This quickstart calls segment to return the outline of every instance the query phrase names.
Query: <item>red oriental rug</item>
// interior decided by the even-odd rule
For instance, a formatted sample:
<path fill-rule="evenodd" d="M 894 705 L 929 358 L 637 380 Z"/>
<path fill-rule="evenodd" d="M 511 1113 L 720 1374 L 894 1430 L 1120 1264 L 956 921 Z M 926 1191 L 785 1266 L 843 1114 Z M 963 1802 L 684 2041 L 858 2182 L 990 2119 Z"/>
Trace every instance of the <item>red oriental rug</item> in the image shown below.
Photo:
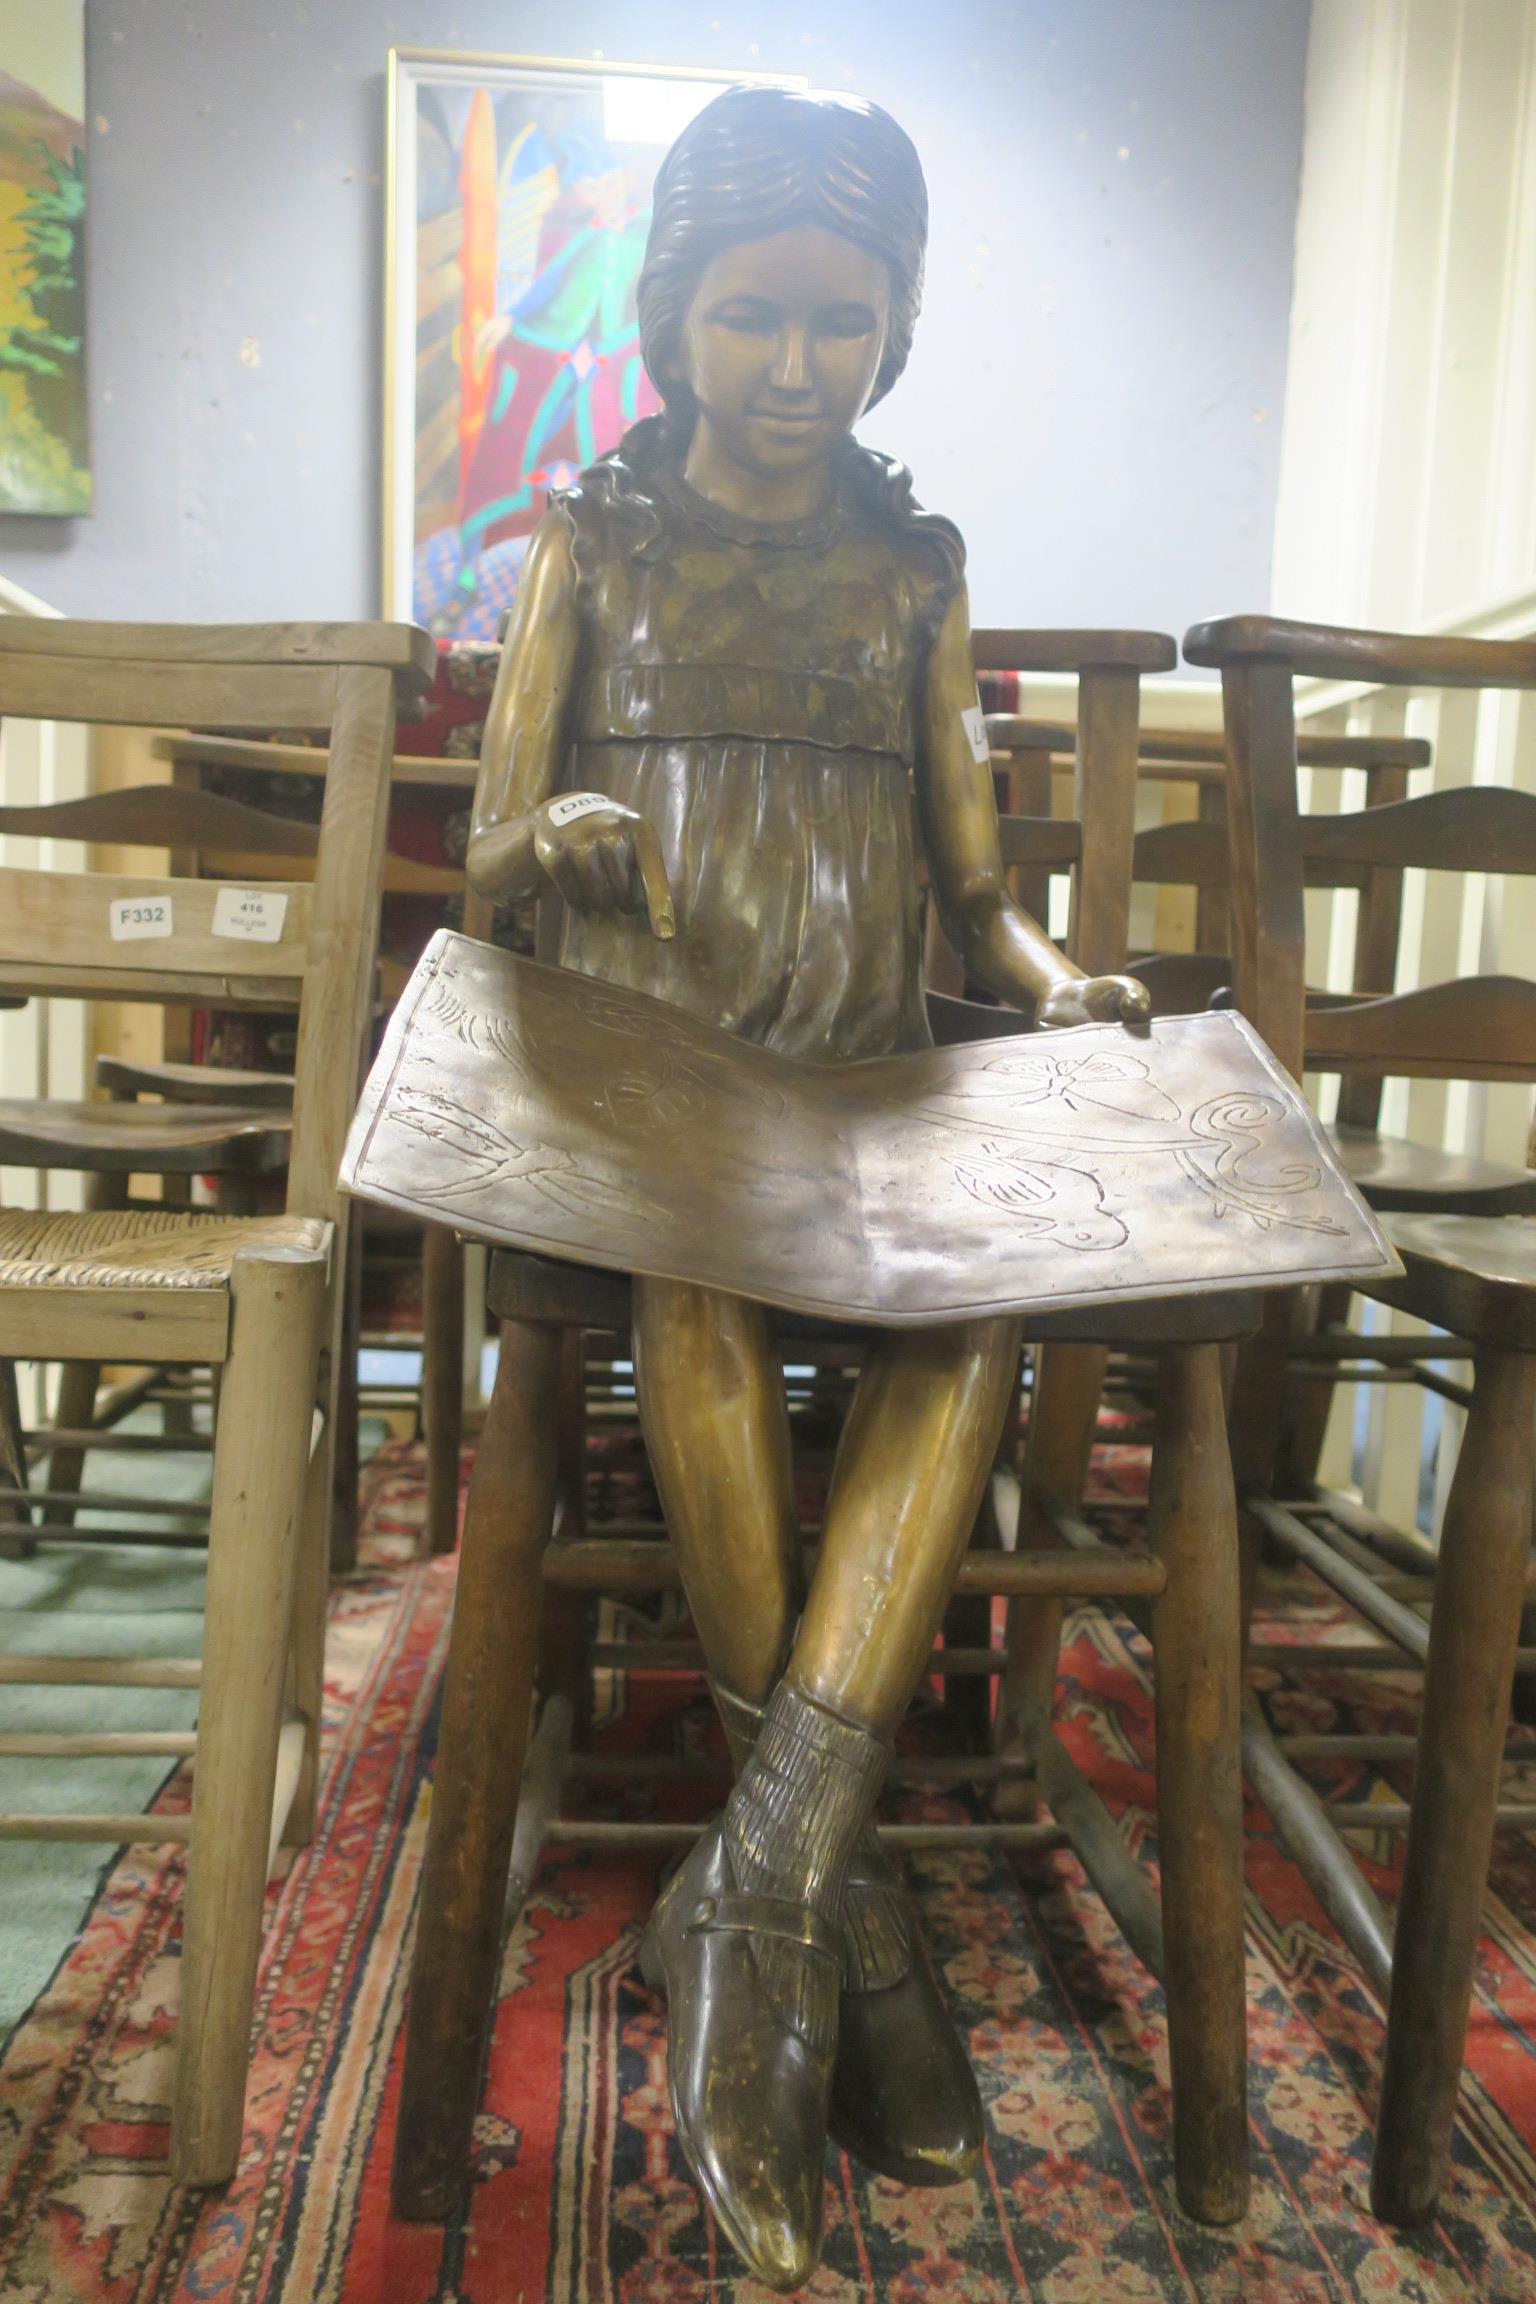
<path fill-rule="evenodd" d="M 418 1458 L 398 1450 L 369 1467 L 365 1563 L 333 1603 L 326 1794 L 319 1842 L 272 1891 L 242 2169 L 225 2196 L 200 2200 L 172 2189 L 165 2172 L 167 2079 L 177 1983 L 178 1853 L 135 1850 L 110 1870 L 82 1932 L 0 2060 L 0 2297 L 35 2304 L 511 2304 L 768 2304 L 718 2239 L 679 2163 L 667 2107 L 663 2022 L 630 1964 L 656 1881 L 651 1864 L 564 1851 L 546 1862 L 506 1952 L 498 2023 L 465 2211 L 447 2232 L 393 2224 L 386 2208 L 408 1935 L 423 1838 L 453 1565 L 410 1558 L 423 1500 Z M 815 2304 L 995 2304 L 1014 2296 L 1061 2304 L 1458 2299 L 1510 2304 L 1536 2297 L 1536 1941 L 1536 1850 L 1525 1836 L 1501 1839 L 1490 1896 L 1453 2176 L 1438 2223 L 1409 2244 L 1375 2226 L 1366 2207 L 1371 2101 L 1381 2046 L 1381 2013 L 1255 1809 L 1249 1871 L 1253 2213 L 1236 2233 L 1202 2232 L 1173 2206 L 1161 1995 L 1125 1949 L 1070 1855 L 925 1854 L 910 1869 L 930 1948 L 967 2034 L 988 2105 L 991 2149 L 980 2180 L 948 2192 L 913 2192 L 837 2163 Z M 1063 1731 L 1152 1860 L 1148 1653 L 1121 1619 L 1076 1619 L 1066 1656 Z M 613 1693 L 607 1750 L 704 1749 L 714 1732 L 696 1682 L 634 1679 Z M 1344 1668 L 1273 1693 L 1274 1715 L 1289 1727 L 1401 1727 L 1408 1716 L 1401 1682 Z M 1351 1638 L 1322 1602 L 1286 1636 Z M 1394 1840 L 1380 1837 L 1372 1877 L 1389 1894 Z M 624 1510 L 638 1474 L 619 1460 L 606 1469 Z M 1399 1796 L 1376 1776 L 1355 1772 L 1351 1798 Z M 905 1813 L 962 1815 L 949 1797 L 920 1795 Z M 1103 1470 L 1124 1489 L 1139 1467 L 1119 1450 Z M 637 1784 L 624 1795 L 642 1813 L 654 1790 Z M 186 1803 L 183 1774 L 163 1801 Z"/>

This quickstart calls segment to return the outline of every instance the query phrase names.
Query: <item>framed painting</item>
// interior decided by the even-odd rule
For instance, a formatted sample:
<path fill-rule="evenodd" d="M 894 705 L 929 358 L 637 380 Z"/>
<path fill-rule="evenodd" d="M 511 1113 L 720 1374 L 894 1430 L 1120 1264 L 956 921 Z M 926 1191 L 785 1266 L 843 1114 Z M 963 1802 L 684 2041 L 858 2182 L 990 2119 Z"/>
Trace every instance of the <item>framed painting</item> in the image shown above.
<path fill-rule="evenodd" d="M 383 610 L 460 640 L 493 640 L 549 489 L 616 444 L 625 426 L 659 405 L 640 360 L 635 297 L 657 167 L 677 132 L 723 87 L 754 75 L 398 49 L 390 53 L 385 379 Z"/>
<path fill-rule="evenodd" d="M 77 516 L 91 509 L 84 335 L 85 89 L 84 0 L 6 0 L 0 11 L 0 512 Z"/>

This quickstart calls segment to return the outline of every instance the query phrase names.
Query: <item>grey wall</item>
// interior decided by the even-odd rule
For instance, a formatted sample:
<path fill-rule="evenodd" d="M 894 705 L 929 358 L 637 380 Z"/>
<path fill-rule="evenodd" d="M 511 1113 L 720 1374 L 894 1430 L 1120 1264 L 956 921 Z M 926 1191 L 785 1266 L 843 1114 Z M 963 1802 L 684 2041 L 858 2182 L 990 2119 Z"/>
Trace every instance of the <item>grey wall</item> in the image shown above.
<path fill-rule="evenodd" d="M 351 616 L 377 611 L 384 57 L 392 43 L 794 71 L 878 98 L 908 126 L 925 160 L 934 211 L 928 301 L 910 370 L 865 437 L 912 463 L 923 500 L 959 520 L 970 542 L 974 613 L 984 623 L 1152 625 L 1177 631 L 1194 616 L 1267 602 L 1300 143 L 1308 0 L 647 0 L 93 0 L 89 9 L 90 315 L 97 514 L 85 522 L 0 518 L 0 570 L 70 614 L 204 619 Z"/>

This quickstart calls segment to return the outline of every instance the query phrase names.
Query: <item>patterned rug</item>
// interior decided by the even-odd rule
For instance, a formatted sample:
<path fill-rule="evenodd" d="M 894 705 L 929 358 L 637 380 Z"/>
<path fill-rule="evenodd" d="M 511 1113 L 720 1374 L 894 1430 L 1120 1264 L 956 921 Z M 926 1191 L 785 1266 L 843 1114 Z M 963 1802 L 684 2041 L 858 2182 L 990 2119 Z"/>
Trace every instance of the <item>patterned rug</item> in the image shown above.
<path fill-rule="evenodd" d="M 768 2304 L 717 2237 L 679 2163 L 666 2100 L 663 2022 L 630 1965 L 637 1930 L 655 1891 L 652 1864 L 565 1851 L 544 1866 L 510 1945 L 467 2207 L 448 2232 L 397 2226 L 386 2213 L 407 1937 L 420 1860 L 453 1565 L 411 1560 L 423 1499 L 418 1458 L 396 1449 L 368 1468 L 365 1566 L 336 1593 L 329 1658 L 328 1770 L 319 1843 L 272 1889 L 242 2170 L 225 2195 L 201 2200 L 173 2190 L 165 2173 L 167 2081 L 177 1985 L 178 1853 L 135 1850 L 111 1868 L 81 1933 L 0 2059 L 0 2298 L 67 2304 L 613 2304 Z M 1367 2213 L 1369 2111 L 1381 2045 L 1381 2014 L 1255 1809 L 1249 1873 L 1253 2208 L 1245 2227 L 1220 2236 L 1193 2227 L 1173 2206 L 1161 1996 L 1125 1949 L 1070 1855 L 927 1854 L 909 1866 L 929 1945 L 968 2037 L 989 2110 L 990 2154 L 977 2182 L 948 2192 L 914 2192 L 831 2162 L 828 2239 L 814 2304 L 1127 2300 L 1523 2300 L 1536 2296 L 1536 1945 L 1520 1914 L 1536 1914 L 1536 1848 L 1523 1836 L 1499 1843 L 1452 2180 L 1439 2222 L 1411 2245 L 1390 2238 Z M 1063 1732 L 1152 1860 L 1148 1652 L 1124 1621 L 1084 1615 L 1070 1627 Z M 602 1740 L 611 1751 L 718 1749 L 696 1682 L 632 1679 Z M 1400 1728 L 1408 1717 L 1401 1683 L 1339 1669 L 1274 1691 L 1273 1715 L 1288 1727 Z M 1320 1602 L 1289 1634 L 1347 1642 L 1351 1636 Z M 1373 1775 L 1338 1771 L 1352 1798 L 1399 1796 Z M 921 1795 L 903 1812 L 944 1819 L 965 1813 L 950 1797 Z M 607 1464 L 614 1502 L 631 1509 L 633 1463 Z M 1375 1884 L 1390 1894 L 1392 1839 L 1373 1847 Z M 1101 1470 L 1123 1489 L 1140 1468 L 1117 1450 Z M 670 1813 L 637 1786 L 613 1812 Z M 162 1802 L 186 1805 L 181 1774 Z"/>

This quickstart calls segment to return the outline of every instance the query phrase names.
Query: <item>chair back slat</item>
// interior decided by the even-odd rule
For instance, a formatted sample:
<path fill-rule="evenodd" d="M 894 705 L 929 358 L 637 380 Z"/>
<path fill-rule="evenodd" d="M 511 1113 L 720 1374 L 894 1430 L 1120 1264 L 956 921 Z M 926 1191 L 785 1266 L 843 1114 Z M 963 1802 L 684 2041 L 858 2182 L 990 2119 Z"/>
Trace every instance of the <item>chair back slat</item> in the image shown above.
<path fill-rule="evenodd" d="M 121 788 L 42 806 L 0 806 L 0 835 L 79 841 L 85 844 L 203 852 L 217 848 L 268 857 L 313 857 L 318 847 L 318 830 L 312 823 L 263 811 L 215 793 L 163 783 Z"/>
<path fill-rule="evenodd" d="M 1322 1071 L 1344 1067 L 1384 1076 L 1528 1080 L 1536 1076 L 1536 984 L 1514 976 L 1488 976 L 1437 984 L 1401 994 L 1307 1010 L 1305 1029 L 1307 1066 Z"/>
<path fill-rule="evenodd" d="M 1230 870 L 1225 823 L 1188 819 L 1149 827 L 1136 836 L 1134 851 L 1134 875 L 1139 882 L 1201 888 L 1226 886 Z"/>
<path fill-rule="evenodd" d="M 1204 951 L 1186 952 L 1163 952 L 1131 959 L 1130 972 L 1145 985 L 1151 997 L 1155 1016 L 1186 1016 L 1206 1010 L 1217 993 L 1231 985 L 1232 963 L 1229 955 Z"/>
<path fill-rule="evenodd" d="M 204 978 L 218 985 L 248 977 L 289 987 L 288 1004 L 295 1004 L 308 960 L 311 890 L 296 883 L 265 883 L 260 891 L 248 892 L 210 881 L 0 868 L 0 988 L 26 989 L 21 973 L 40 963 L 55 971 L 81 971 L 111 999 L 114 974 L 162 973 L 186 982 L 185 997 L 196 998 Z"/>
<path fill-rule="evenodd" d="M 1406 868 L 1536 875 L 1536 796 L 1506 787 L 1464 785 L 1360 811 L 1328 816 L 1309 816 L 1302 820 L 1303 859 L 1402 870 Z"/>
<path fill-rule="evenodd" d="M 1049 872 L 1067 870 L 1079 862 L 1083 846 L 1082 827 L 1074 820 L 1027 816 L 1003 816 L 998 821 L 1003 862 L 1011 867 L 1031 867 Z"/>
<path fill-rule="evenodd" d="M 1221 816 L 1203 820 L 1191 819 L 1149 827 L 1136 836 L 1134 870 L 1138 882 L 1226 890 L 1230 873 L 1227 826 Z M 1307 887 L 1361 887 L 1366 883 L 1368 858 L 1334 854 L 1332 841 L 1318 830 L 1346 820 L 1304 817 L 1300 822 L 1299 833 Z"/>
<path fill-rule="evenodd" d="M 1298 757 L 1304 766 L 1373 768 L 1384 764 L 1415 768 L 1429 766 L 1434 753 L 1426 739 L 1392 736 L 1309 733 L 1298 737 Z M 1225 773 L 1225 738 L 1221 729 L 1162 729 L 1150 727 L 1141 731 L 1138 750 L 1143 773 L 1154 774 L 1159 767 L 1209 767 Z M 1003 713 L 986 715 L 986 728 L 994 749 L 1003 752 L 1043 751 L 1067 759 L 1075 746 L 1072 726 Z"/>
<path fill-rule="evenodd" d="M 1536 1078 L 1536 985 L 1510 976 L 1474 976 L 1393 994 L 1406 871 L 1536 875 L 1536 798 L 1502 786 L 1466 786 L 1407 798 L 1408 761 L 1383 756 L 1368 774 L 1369 807 L 1333 816 L 1299 814 L 1293 677 L 1359 678 L 1380 685 L 1519 690 L 1536 686 L 1536 643 L 1382 634 L 1243 616 L 1195 628 L 1185 639 L 1188 660 L 1221 667 L 1228 749 L 1235 985 L 1240 1006 L 1288 1066 L 1343 1074 L 1338 1116 L 1351 1125 L 1372 1125 L 1380 1107 L 1379 1082 L 1388 1077 L 1526 1082 Z M 1362 893 L 1350 998 L 1327 1008 L 1305 1004 L 1303 894 L 1306 884 L 1344 884 L 1357 873 Z"/>
<path fill-rule="evenodd" d="M 334 718 L 337 674 L 332 667 L 306 664 L 259 666 L 210 664 L 116 663 L 95 658 L 15 653 L 0 656 L 0 716 L 118 726 L 197 726 L 219 731 L 262 727 L 317 731 L 327 729 Z M 41 620 L 27 619 L 28 632 L 39 629 Z"/>

